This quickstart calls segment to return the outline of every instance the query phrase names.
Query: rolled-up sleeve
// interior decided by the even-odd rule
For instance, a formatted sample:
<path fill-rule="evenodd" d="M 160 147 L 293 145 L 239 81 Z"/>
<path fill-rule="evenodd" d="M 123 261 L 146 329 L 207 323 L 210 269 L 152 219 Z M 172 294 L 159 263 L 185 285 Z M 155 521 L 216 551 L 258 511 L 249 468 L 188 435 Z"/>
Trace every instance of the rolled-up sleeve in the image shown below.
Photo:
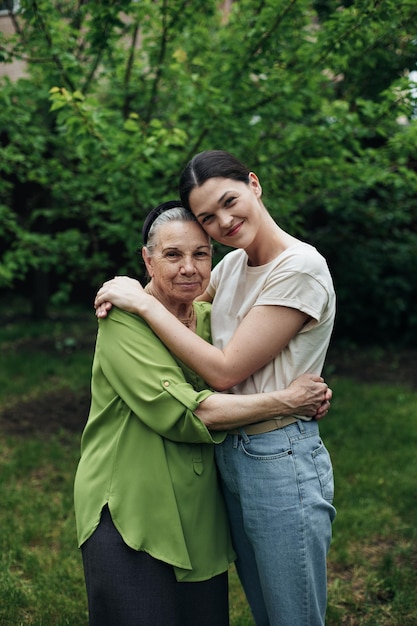
<path fill-rule="evenodd" d="M 116 411 L 119 405 L 121 413 L 127 409 L 119 404 L 126 404 L 130 411 L 148 427 L 160 435 L 173 441 L 193 443 L 217 443 L 224 439 L 224 433 L 210 432 L 194 412 L 201 402 L 212 394 L 211 390 L 196 391 L 186 380 L 182 370 L 167 349 L 142 319 L 113 307 L 109 317 L 100 321 L 93 367 L 95 384 L 101 387 L 100 393 L 94 394 L 102 399 L 102 410 L 107 410 L 110 402 Z"/>

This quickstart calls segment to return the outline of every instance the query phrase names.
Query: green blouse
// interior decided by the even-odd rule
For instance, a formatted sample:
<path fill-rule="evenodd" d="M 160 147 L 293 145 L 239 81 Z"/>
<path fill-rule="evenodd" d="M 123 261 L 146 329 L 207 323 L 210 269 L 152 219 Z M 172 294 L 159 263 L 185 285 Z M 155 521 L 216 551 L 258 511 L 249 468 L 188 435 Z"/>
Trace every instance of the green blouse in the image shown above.
<path fill-rule="evenodd" d="M 113 307 L 108 318 L 100 320 L 92 371 L 92 398 L 89 417 L 81 439 L 81 456 L 75 479 L 75 506 L 78 540 L 80 546 L 90 537 L 99 523 L 102 508 L 107 503 L 114 523 L 127 545 L 134 549 L 145 551 L 157 559 L 172 564 L 178 581 L 203 581 L 226 570 L 234 558 L 225 508 L 218 484 L 214 456 L 214 444 L 224 440 L 226 433 L 209 431 L 193 412 L 213 391 L 205 389 L 204 382 L 193 372 L 175 360 L 171 354 L 142 319 Z M 210 341 L 210 305 L 196 302 L 197 334 Z"/>

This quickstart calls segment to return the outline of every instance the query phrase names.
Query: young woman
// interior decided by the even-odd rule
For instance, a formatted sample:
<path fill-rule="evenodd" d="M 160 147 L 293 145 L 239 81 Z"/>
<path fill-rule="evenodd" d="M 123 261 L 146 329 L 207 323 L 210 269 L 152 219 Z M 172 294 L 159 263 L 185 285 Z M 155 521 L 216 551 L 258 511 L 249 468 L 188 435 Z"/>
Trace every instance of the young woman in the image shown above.
<path fill-rule="evenodd" d="M 284 388 L 302 372 L 321 373 L 334 322 L 335 296 L 331 278 L 326 262 L 316 249 L 283 231 L 271 217 L 262 201 L 262 190 L 258 177 L 230 154 L 222 151 L 208 151 L 195 156 L 183 172 L 180 183 L 181 200 L 212 238 L 237 250 L 227 255 L 215 268 L 203 299 L 212 302 L 212 346 L 186 331 L 157 301 L 142 291 L 139 284 L 127 279 L 108 281 L 97 294 L 98 316 L 106 314 L 104 303 L 109 300 L 144 317 L 168 348 L 216 389 L 244 395 Z M 295 415 L 290 422 L 269 423 L 261 430 L 257 423 L 233 431 L 216 450 L 216 459 L 222 481 L 237 558 L 238 571 L 258 626 L 278 626 L 284 624 L 303 626 L 320 626 L 324 625 L 327 595 L 326 562 L 335 510 L 333 506 L 333 473 L 329 455 L 320 437 L 317 421 Z"/>

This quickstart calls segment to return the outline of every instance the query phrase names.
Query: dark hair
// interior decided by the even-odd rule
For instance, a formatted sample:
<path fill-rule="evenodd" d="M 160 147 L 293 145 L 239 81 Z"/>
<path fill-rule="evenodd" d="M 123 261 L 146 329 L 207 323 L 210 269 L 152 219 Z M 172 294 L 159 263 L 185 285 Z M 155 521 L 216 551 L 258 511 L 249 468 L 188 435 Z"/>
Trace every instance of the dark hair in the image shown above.
<path fill-rule="evenodd" d="M 190 212 L 189 195 L 194 188 L 202 185 L 209 179 L 218 177 L 221 178 L 228 178 L 248 184 L 250 171 L 236 158 L 227 152 L 220 150 L 208 150 L 200 153 L 194 156 L 184 169 L 180 177 L 179 190 L 182 205 Z"/>

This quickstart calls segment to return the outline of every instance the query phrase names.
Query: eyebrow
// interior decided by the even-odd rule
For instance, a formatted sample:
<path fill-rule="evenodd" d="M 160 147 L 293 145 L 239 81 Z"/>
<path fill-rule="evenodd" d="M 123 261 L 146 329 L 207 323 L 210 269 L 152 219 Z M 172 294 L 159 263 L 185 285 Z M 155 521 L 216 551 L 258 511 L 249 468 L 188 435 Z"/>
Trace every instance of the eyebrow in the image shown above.
<path fill-rule="evenodd" d="M 182 251 L 180 247 L 179 246 L 171 245 L 172 246 L 168 246 L 161 249 L 162 251 L 163 252 L 171 250 L 178 251 Z M 193 251 L 198 250 L 206 248 L 210 249 L 210 244 L 203 244 L 201 245 L 196 247 Z"/>
<path fill-rule="evenodd" d="M 220 205 L 224 199 L 226 195 L 232 192 L 232 190 L 226 190 L 220 197 L 217 201 L 217 205 Z M 202 212 L 197 214 L 196 217 L 197 219 L 210 213 L 210 211 L 204 211 Z"/>

